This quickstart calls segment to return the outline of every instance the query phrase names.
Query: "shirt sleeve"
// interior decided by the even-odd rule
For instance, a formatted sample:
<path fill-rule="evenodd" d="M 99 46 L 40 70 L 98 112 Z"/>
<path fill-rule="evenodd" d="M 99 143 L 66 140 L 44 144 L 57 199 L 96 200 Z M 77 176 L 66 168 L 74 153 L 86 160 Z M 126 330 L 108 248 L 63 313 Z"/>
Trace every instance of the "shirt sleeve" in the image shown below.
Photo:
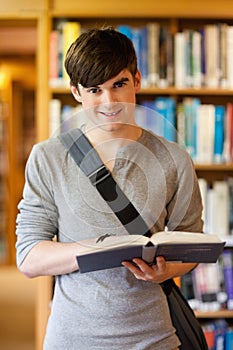
<path fill-rule="evenodd" d="M 177 186 L 173 198 L 167 206 L 168 217 L 167 226 L 169 230 L 185 231 L 196 232 L 203 232 L 203 224 L 202 215 L 203 207 L 201 195 L 198 180 L 192 160 L 189 156 L 186 151 L 181 152 L 178 159 L 174 157 L 176 163 L 177 175 Z"/>
<path fill-rule="evenodd" d="M 57 232 L 57 209 L 54 201 L 52 187 L 50 179 L 50 170 L 43 157 L 43 146 L 35 145 L 32 150 L 27 163 L 25 173 L 25 183 L 22 198 L 18 206 L 19 211 L 16 222 L 16 233 L 17 237 L 16 246 L 16 255 L 17 265 L 20 266 L 28 253 L 38 243 L 45 240 L 52 240 Z"/>

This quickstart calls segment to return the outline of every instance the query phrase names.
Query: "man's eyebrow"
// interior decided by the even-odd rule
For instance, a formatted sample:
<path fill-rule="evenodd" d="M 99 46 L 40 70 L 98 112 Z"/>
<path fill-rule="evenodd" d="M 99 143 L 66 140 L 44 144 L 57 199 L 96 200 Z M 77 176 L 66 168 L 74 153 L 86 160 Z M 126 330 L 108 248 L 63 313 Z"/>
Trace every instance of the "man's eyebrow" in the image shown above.
<path fill-rule="evenodd" d="M 129 80 L 130 79 L 126 77 L 122 77 L 122 78 L 114 82 L 114 84 L 128 82 Z"/>

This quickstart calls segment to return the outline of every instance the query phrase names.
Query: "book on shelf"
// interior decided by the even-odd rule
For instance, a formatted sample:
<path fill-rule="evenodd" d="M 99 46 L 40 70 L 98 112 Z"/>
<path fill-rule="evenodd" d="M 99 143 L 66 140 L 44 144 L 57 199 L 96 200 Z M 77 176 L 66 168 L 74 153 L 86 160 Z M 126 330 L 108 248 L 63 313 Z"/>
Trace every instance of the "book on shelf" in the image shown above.
<path fill-rule="evenodd" d="M 167 140 L 175 142 L 177 140 L 176 133 L 176 120 L 175 116 L 176 112 L 176 101 L 171 97 L 157 97 L 154 102 L 155 106 L 155 110 L 158 114 L 158 118 L 162 119 L 161 123 L 163 126 L 163 132 L 162 134 Z"/>
<path fill-rule="evenodd" d="M 197 152 L 197 117 L 198 109 L 200 105 L 200 100 L 197 98 L 191 98 L 187 97 L 183 99 L 184 115 L 184 141 L 186 149 L 190 156 L 194 159 L 195 159 Z"/>
<path fill-rule="evenodd" d="M 233 158 L 233 103 L 229 102 L 228 102 L 226 106 L 225 134 L 224 143 L 224 158 L 226 162 L 232 162 Z"/>
<path fill-rule="evenodd" d="M 174 83 L 177 88 L 184 88 L 186 85 L 185 64 L 185 36 L 184 32 L 177 32 L 174 37 Z"/>
<path fill-rule="evenodd" d="M 164 256 L 166 261 L 208 263 L 216 262 L 226 243 L 219 239 L 217 235 L 188 232 L 167 231 L 153 234 L 151 238 L 146 237 L 142 235 L 126 235 L 116 236 L 107 234 L 100 237 L 86 240 L 79 242 L 80 250 L 77 258 L 79 269 L 81 273 L 118 267 L 122 266 L 122 261 L 132 261 L 133 258 L 140 258 L 150 264 L 156 263 L 156 256 Z"/>
<path fill-rule="evenodd" d="M 64 62 L 66 54 L 71 44 L 77 39 L 81 32 L 81 26 L 79 22 L 69 21 L 65 21 L 62 28 L 62 35 L 63 35 L 62 39 L 62 43 L 63 63 L 63 80 L 66 80 L 64 81 L 69 82 L 70 80 L 64 66 Z M 69 86 L 68 83 L 67 86 Z"/>
<path fill-rule="evenodd" d="M 232 250 L 227 248 L 223 250 L 221 257 L 223 269 L 224 279 L 225 289 L 227 297 L 227 307 L 229 310 L 233 310 L 233 252 Z"/>
<path fill-rule="evenodd" d="M 215 113 L 214 142 L 214 162 L 217 163 L 222 163 L 224 160 L 224 147 L 225 127 L 225 116 L 226 110 L 225 106 L 218 105 L 216 106 L 215 107 Z"/>
<path fill-rule="evenodd" d="M 229 88 L 233 88 L 233 67 L 232 63 L 233 51 L 233 25 L 229 25 L 228 27 L 227 25 L 227 35 L 226 44 L 227 54 L 226 52 L 227 58 L 227 84 Z"/>
<path fill-rule="evenodd" d="M 218 236 L 223 239 L 227 239 L 231 234 L 231 221 L 233 221 L 232 214 L 232 205 L 233 205 L 231 193 L 232 189 L 231 188 L 232 177 L 225 180 L 216 180 L 212 182 L 211 187 L 207 180 L 203 178 L 199 178 L 198 180 L 202 198 L 203 207 L 203 211 L 202 216 L 204 223 L 204 232 L 209 233 L 214 232 L 218 232 Z M 218 212 L 216 216 L 216 208 L 217 208 Z"/>
<path fill-rule="evenodd" d="M 206 66 L 206 70 L 205 85 L 208 87 L 213 88 L 217 88 L 219 85 L 219 79 L 218 58 L 219 46 L 218 33 L 218 29 L 217 24 L 208 24 L 204 26 L 205 40 L 205 46 Z"/>
<path fill-rule="evenodd" d="M 216 311 L 222 309 L 222 304 L 220 300 L 220 294 L 222 293 L 221 289 L 220 280 L 220 268 L 218 263 L 213 263 L 211 264 L 199 264 L 192 272 L 192 277 L 194 296 L 195 302 L 194 304 L 196 309 L 202 311 Z"/>
<path fill-rule="evenodd" d="M 200 105 L 197 111 L 197 119 L 196 123 L 198 132 L 197 133 L 196 145 L 197 149 L 195 161 L 199 163 L 211 164 L 213 162 L 214 144 L 215 122 L 215 106 L 211 104 L 200 104 Z"/>
<path fill-rule="evenodd" d="M 147 24 L 148 40 L 148 82 L 149 86 L 155 86 L 158 84 L 159 76 L 159 39 L 158 41 L 159 35 L 159 30 L 160 26 L 159 23 L 155 22 L 150 22 Z"/>

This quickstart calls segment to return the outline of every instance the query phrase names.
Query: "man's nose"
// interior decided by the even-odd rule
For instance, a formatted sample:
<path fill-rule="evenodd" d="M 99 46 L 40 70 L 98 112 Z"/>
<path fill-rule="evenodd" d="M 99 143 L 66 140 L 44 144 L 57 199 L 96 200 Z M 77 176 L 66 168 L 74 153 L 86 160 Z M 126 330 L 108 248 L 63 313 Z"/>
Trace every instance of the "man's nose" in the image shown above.
<path fill-rule="evenodd" d="M 116 97 L 113 91 L 106 90 L 102 95 L 102 103 L 110 103 L 117 102 Z"/>

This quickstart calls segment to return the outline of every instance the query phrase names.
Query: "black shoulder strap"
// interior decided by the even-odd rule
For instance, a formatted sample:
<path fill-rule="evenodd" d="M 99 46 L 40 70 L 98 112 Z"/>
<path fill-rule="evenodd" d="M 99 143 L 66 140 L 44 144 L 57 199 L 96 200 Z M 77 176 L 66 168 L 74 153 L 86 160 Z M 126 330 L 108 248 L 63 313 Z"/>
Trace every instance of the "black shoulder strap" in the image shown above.
<path fill-rule="evenodd" d="M 74 129 L 68 132 L 60 134 L 58 138 L 69 152 L 73 159 L 83 172 L 87 175 L 93 186 L 95 186 L 104 199 L 130 234 L 141 234 L 150 237 L 151 233 L 147 225 L 137 210 L 122 191 L 115 181 L 107 167 L 103 163 L 98 154 L 92 146 L 89 141 L 80 129 Z"/>

